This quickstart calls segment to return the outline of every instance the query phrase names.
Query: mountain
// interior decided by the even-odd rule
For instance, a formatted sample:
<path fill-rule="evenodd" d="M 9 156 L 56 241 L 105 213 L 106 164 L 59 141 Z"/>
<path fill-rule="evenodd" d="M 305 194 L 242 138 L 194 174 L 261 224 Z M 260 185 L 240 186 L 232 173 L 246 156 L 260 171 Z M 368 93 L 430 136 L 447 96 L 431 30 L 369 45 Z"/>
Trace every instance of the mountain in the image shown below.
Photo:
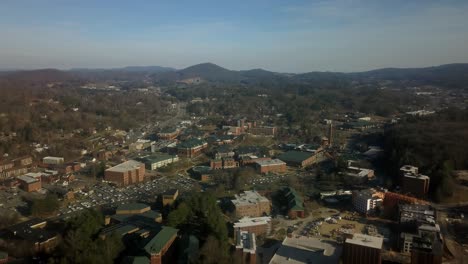
<path fill-rule="evenodd" d="M 150 73 L 165 72 L 169 72 L 177 70 L 175 69 L 170 67 L 154 66 L 126 66 L 128 67 L 113 69 L 114 70 L 118 70 L 130 72 L 146 72 Z"/>

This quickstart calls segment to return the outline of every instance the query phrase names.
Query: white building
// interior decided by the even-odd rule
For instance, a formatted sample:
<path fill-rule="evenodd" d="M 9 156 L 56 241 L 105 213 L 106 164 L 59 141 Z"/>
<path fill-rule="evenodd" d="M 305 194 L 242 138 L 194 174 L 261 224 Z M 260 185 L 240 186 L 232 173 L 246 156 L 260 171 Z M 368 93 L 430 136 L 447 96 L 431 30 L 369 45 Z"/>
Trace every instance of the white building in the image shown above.
<path fill-rule="evenodd" d="M 48 156 L 43 158 L 43 163 L 45 164 L 56 165 L 64 163 L 64 158 L 62 157 L 54 157 Z"/>

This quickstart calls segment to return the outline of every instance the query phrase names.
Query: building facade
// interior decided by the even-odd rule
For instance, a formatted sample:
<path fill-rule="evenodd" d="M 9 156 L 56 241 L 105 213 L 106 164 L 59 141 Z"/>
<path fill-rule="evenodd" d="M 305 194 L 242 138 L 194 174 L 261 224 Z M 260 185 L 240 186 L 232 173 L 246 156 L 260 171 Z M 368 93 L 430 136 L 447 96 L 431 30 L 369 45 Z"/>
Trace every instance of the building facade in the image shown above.
<path fill-rule="evenodd" d="M 254 217 L 258 217 L 270 214 L 271 210 L 271 204 L 269 200 L 255 191 L 245 191 L 245 192 L 235 196 L 236 200 L 231 200 L 235 207 L 235 212 L 237 217 L 243 217 L 247 216 Z"/>
<path fill-rule="evenodd" d="M 130 160 L 105 170 L 104 180 L 112 182 L 121 187 L 126 186 L 137 183 L 143 182 L 145 174 L 145 164 L 141 163 L 134 160 Z"/>
<path fill-rule="evenodd" d="M 383 242 L 383 238 L 377 237 L 361 234 L 354 234 L 352 238 L 346 239 L 344 244 L 343 251 L 343 264 L 381 264 L 381 254 Z"/>
<path fill-rule="evenodd" d="M 274 159 L 270 160 L 263 160 L 255 162 L 255 166 L 258 172 L 262 174 L 273 172 L 274 173 L 282 173 L 286 172 L 286 163 L 278 159 Z"/>

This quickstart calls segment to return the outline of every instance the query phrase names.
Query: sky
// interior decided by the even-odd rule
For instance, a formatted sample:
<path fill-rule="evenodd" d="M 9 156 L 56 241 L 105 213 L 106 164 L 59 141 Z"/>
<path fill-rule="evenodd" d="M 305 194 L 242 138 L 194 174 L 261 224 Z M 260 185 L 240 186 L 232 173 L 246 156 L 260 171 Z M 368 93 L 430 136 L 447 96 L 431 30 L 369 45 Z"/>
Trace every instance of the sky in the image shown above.
<path fill-rule="evenodd" d="M 391 0 L 332 0 L 328 1 L 314 0 L 171 0 L 167 1 L 151 0 L 0 0 L 0 69 L 75 68 L 104 68 L 153 65 L 173 67 L 179 69 L 199 63 L 211 62 L 233 70 L 260 68 L 282 72 L 334 71 L 353 72 L 388 67 L 422 67 L 453 63 L 468 62 L 468 0 Z"/>

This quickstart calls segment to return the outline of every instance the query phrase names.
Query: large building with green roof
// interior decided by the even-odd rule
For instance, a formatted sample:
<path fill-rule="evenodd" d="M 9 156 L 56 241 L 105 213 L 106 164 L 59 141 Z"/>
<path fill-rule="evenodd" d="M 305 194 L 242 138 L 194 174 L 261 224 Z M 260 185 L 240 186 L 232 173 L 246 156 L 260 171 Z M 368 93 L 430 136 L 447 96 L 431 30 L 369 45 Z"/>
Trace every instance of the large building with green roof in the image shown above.
<path fill-rule="evenodd" d="M 202 151 L 208 147 L 208 143 L 203 140 L 196 138 L 191 138 L 189 139 L 184 141 L 177 145 L 177 152 L 179 156 L 191 158 L 196 156 L 202 152 Z"/>
<path fill-rule="evenodd" d="M 291 150 L 293 151 L 288 151 L 280 155 L 278 158 L 279 159 L 285 162 L 288 166 L 305 167 L 311 165 L 317 161 L 317 152 L 313 152 L 301 151 Z"/>
<path fill-rule="evenodd" d="M 280 189 L 280 193 L 281 195 L 284 199 L 283 200 L 286 204 L 288 210 L 287 212 L 288 216 L 290 219 L 294 219 L 299 217 L 301 218 L 305 217 L 305 213 L 304 204 L 303 200 L 300 194 L 298 194 L 296 190 L 294 188 L 290 187 L 284 187 Z"/>

